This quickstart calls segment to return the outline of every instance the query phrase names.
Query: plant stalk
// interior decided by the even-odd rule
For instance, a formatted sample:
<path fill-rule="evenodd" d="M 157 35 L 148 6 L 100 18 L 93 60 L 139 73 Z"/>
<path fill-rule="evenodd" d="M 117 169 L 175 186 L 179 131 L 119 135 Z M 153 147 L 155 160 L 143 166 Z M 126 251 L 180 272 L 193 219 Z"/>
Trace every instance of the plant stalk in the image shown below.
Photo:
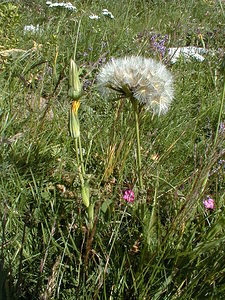
<path fill-rule="evenodd" d="M 218 137 L 219 129 L 222 115 L 224 103 L 225 91 L 225 73 L 224 75 L 224 82 L 222 95 L 220 108 L 218 120 L 217 126 L 215 139 L 214 141 L 214 145 L 215 147 Z"/>
<path fill-rule="evenodd" d="M 80 151 L 78 147 L 78 138 L 75 138 L 75 144 L 76 152 L 76 156 L 78 167 L 78 171 L 80 179 L 82 186 L 84 183 L 84 174 L 82 170 L 82 160 L 80 164 L 79 153 Z M 81 165 L 81 170 L 80 168 Z"/>
<path fill-rule="evenodd" d="M 140 138 L 139 123 L 139 119 L 138 104 L 136 100 L 135 99 L 131 99 L 132 105 L 133 105 L 135 120 L 136 135 L 137 149 L 137 168 L 139 183 L 140 188 L 143 189 L 143 185 L 142 174 L 141 175 L 142 169 L 141 157 L 140 142 Z"/>
<path fill-rule="evenodd" d="M 79 147 L 80 161 L 82 175 L 85 176 L 85 171 L 84 164 L 83 155 L 81 143 L 81 139 L 79 135 L 78 139 Z"/>

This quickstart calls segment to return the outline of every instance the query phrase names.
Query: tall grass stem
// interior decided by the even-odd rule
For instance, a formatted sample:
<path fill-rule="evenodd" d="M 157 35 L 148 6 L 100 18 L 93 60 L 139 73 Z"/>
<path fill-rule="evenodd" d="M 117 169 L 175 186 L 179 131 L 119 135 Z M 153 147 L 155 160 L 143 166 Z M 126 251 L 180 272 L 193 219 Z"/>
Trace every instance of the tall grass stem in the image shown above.
<path fill-rule="evenodd" d="M 214 146 L 216 145 L 218 137 L 219 129 L 222 116 L 223 109 L 224 105 L 225 87 L 225 73 L 224 76 L 224 80 L 223 89 L 222 96 L 221 100 L 220 109 L 219 113 L 217 126 L 215 139 L 214 142 Z"/>

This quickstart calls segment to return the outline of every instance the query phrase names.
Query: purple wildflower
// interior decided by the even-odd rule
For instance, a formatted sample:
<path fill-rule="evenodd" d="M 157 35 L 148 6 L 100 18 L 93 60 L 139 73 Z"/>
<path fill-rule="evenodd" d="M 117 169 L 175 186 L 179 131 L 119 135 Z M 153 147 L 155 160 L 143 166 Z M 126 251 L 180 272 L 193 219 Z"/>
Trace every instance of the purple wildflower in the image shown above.
<path fill-rule="evenodd" d="M 134 196 L 134 191 L 129 189 L 125 191 L 124 194 L 123 199 L 125 200 L 129 203 L 133 203 L 134 202 L 135 194 Z"/>
<path fill-rule="evenodd" d="M 203 201 L 203 203 L 206 209 L 213 210 L 214 208 L 214 201 L 211 197 L 210 199 L 210 196 L 207 196 L 207 199 Z"/>
<path fill-rule="evenodd" d="M 162 59 L 164 57 L 166 52 L 166 48 L 165 43 L 166 43 L 168 39 L 168 35 L 163 36 L 154 34 L 151 38 L 151 45 L 153 49 L 154 53 L 154 55 L 159 54 L 159 55 Z"/>
<path fill-rule="evenodd" d="M 219 127 L 219 133 L 221 134 L 225 133 L 225 122 L 221 121 Z"/>

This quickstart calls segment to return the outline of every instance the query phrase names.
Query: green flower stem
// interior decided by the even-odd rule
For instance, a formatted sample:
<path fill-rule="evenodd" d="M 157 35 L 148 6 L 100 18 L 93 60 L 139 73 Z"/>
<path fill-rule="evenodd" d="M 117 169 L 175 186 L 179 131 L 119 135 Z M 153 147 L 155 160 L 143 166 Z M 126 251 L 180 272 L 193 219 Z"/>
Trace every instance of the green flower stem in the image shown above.
<path fill-rule="evenodd" d="M 138 173 L 139 185 L 142 190 L 143 188 L 143 183 L 141 171 L 142 167 L 141 159 L 140 142 L 139 122 L 138 104 L 136 100 L 132 98 L 131 97 L 131 101 L 133 106 L 135 118 L 136 135 L 137 149 L 137 165 Z"/>
<path fill-rule="evenodd" d="M 75 138 L 75 143 L 76 153 L 76 157 L 78 165 L 78 168 L 80 180 L 82 185 L 84 184 L 84 179 L 83 175 L 84 175 L 82 171 L 82 162 L 81 165 L 81 171 L 80 169 L 80 165 L 79 152 L 80 152 L 78 148 L 78 138 Z"/>
<path fill-rule="evenodd" d="M 83 176 L 85 176 L 85 171 L 84 164 L 83 155 L 81 143 L 81 139 L 79 135 L 78 139 L 79 147 L 80 158 L 81 164 L 81 171 Z"/>
<path fill-rule="evenodd" d="M 215 147 L 218 137 L 219 128 L 220 124 L 222 115 L 224 104 L 225 88 L 225 73 L 224 76 L 224 83 L 222 95 L 220 108 L 218 120 L 217 126 L 215 139 L 214 141 L 214 145 Z"/>

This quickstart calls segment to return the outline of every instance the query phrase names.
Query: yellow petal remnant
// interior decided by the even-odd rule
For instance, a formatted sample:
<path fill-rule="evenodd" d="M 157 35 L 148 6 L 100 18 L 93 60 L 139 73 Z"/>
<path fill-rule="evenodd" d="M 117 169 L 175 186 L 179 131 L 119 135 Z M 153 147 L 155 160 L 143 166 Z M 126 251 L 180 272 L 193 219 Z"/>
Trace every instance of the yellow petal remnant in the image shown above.
<path fill-rule="evenodd" d="M 80 105 L 80 101 L 74 101 L 70 109 L 69 118 L 69 127 L 70 133 L 73 139 L 74 138 L 78 138 L 80 135 L 80 127 L 78 115 L 78 110 Z"/>
<path fill-rule="evenodd" d="M 73 113 L 75 113 L 77 115 L 79 107 L 80 107 L 80 101 L 74 101 L 72 105 L 72 109 Z"/>

